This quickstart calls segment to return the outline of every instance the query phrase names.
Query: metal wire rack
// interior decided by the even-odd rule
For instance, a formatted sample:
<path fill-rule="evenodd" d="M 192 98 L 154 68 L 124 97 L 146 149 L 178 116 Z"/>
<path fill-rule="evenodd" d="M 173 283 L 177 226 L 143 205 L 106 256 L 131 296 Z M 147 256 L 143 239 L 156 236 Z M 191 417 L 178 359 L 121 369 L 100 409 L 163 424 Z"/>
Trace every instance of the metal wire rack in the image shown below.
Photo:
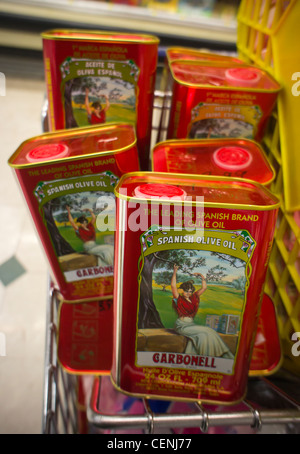
<path fill-rule="evenodd" d="M 76 433 L 78 424 L 77 419 L 77 378 L 68 374 L 60 367 L 57 357 L 57 328 L 58 310 L 59 302 L 57 297 L 58 291 L 49 278 L 48 302 L 46 316 L 46 340 L 45 363 L 44 386 L 44 401 L 42 427 L 42 432 L 46 434 L 72 433 Z"/>
<path fill-rule="evenodd" d="M 135 428 L 141 429 L 147 433 L 176 433 L 176 429 L 182 429 L 186 428 L 192 430 L 198 429 L 200 433 L 214 433 L 218 427 L 223 432 L 233 431 L 243 433 L 247 432 L 253 433 L 262 432 L 266 425 L 276 425 L 276 429 L 285 433 L 299 433 L 300 427 L 296 428 L 300 422 L 299 407 L 280 391 L 264 378 L 250 382 L 247 398 L 242 401 L 239 405 L 228 408 L 204 406 L 199 403 L 193 403 L 189 405 L 189 411 L 179 413 L 173 412 L 160 413 L 152 411 L 151 400 L 142 399 L 145 410 L 143 414 L 133 415 L 113 415 L 101 413 L 101 378 L 98 378 L 95 383 L 90 406 L 87 412 L 89 422 L 100 429 L 109 428 L 115 430 Z M 278 409 L 271 409 L 265 408 L 252 399 L 257 392 L 266 396 L 270 399 L 277 401 Z"/>

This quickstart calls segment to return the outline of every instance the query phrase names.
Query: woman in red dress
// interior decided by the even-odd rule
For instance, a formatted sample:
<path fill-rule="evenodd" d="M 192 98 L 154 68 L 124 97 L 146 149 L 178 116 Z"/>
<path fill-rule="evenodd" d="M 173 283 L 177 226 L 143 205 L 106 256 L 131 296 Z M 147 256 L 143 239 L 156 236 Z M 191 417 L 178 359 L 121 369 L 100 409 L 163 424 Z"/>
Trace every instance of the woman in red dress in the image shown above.
<path fill-rule="evenodd" d="M 104 107 L 97 101 L 92 103 L 91 107 L 89 101 L 89 90 L 90 89 L 86 88 L 85 103 L 86 108 L 89 122 L 91 125 L 102 124 L 106 122 L 106 113 L 110 105 L 108 96 L 106 95 L 102 95 L 106 98 L 106 103 Z"/>
<path fill-rule="evenodd" d="M 171 287 L 173 298 L 173 304 L 178 315 L 178 318 L 175 324 L 175 329 L 177 333 L 189 338 L 185 353 L 190 354 L 194 354 L 206 356 L 220 357 L 233 359 L 233 355 L 216 331 L 209 327 L 195 324 L 194 319 L 199 307 L 200 297 L 206 290 L 207 286 L 204 276 L 200 273 L 194 273 L 194 276 L 200 276 L 202 279 L 202 287 L 196 291 L 192 280 L 183 283 L 178 287 L 183 291 L 180 294 L 177 288 L 177 281 L 176 277 L 178 266 L 174 265 L 173 275 L 171 281 Z"/>
<path fill-rule="evenodd" d="M 75 221 L 72 216 L 71 211 L 69 206 L 67 205 L 68 219 L 76 234 L 81 240 L 83 242 L 83 246 L 84 252 L 93 255 L 97 256 L 99 266 L 103 266 L 107 265 L 112 266 L 114 259 L 114 249 L 113 245 L 108 244 L 98 245 L 96 242 L 96 230 L 94 225 L 96 222 L 96 217 L 92 210 L 88 209 L 84 210 L 90 213 L 91 219 L 87 219 L 85 216 L 81 216 Z"/>

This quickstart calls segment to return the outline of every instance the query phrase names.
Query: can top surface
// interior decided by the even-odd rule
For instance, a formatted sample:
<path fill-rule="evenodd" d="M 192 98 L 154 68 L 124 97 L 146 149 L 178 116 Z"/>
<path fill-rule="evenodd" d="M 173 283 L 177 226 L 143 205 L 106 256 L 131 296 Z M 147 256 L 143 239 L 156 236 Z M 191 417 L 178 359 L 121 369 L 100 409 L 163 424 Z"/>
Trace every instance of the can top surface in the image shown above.
<path fill-rule="evenodd" d="M 107 124 L 101 126 L 82 128 L 77 128 L 43 134 L 32 138 L 22 143 L 11 157 L 8 162 L 11 167 L 20 168 L 39 165 L 62 160 L 74 160 L 93 156 L 94 155 L 108 155 L 122 152 L 136 144 L 136 138 L 134 126 L 129 124 Z"/>
<path fill-rule="evenodd" d="M 223 208 L 230 208 L 254 210 L 268 210 L 277 209 L 280 203 L 277 197 L 260 184 L 249 180 L 236 178 L 213 176 L 187 175 L 171 173 L 151 172 L 135 172 L 124 175 L 120 180 L 115 189 L 115 195 L 120 198 L 128 201 L 133 199 L 155 201 L 159 203 L 165 200 L 173 203 L 182 203 L 182 199 L 186 204 L 209 206 Z"/>
<path fill-rule="evenodd" d="M 105 31 L 99 30 L 90 30 L 68 29 L 69 30 L 61 29 L 54 29 L 43 32 L 41 35 L 44 40 L 66 40 L 89 41 L 121 42 L 124 43 L 129 42 L 143 44 L 159 44 L 159 38 L 155 36 L 146 34 L 137 34 Z"/>
<path fill-rule="evenodd" d="M 266 91 L 275 92 L 280 90 L 280 85 L 269 75 L 264 71 L 257 67 L 250 65 L 244 65 L 233 62 L 232 63 L 221 61 L 199 61 L 178 60 L 170 62 L 170 66 L 173 78 L 180 84 L 197 87 L 207 87 L 235 89 L 246 89 L 250 91 Z"/>
<path fill-rule="evenodd" d="M 248 139 L 203 139 L 199 140 L 195 139 L 168 140 L 155 145 L 152 150 L 152 168 L 154 171 L 167 172 L 178 171 L 178 173 L 224 175 L 224 172 L 230 172 L 245 171 L 245 177 L 263 184 L 270 184 L 275 177 L 275 172 L 265 156 L 261 146 L 257 143 Z"/>
<path fill-rule="evenodd" d="M 181 60 L 217 61 L 229 61 L 237 63 L 245 63 L 236 57 L 227 55 L 208 52 L 202 51 L 196 49 L 181 47 L 171 47 L 166 49 L 166 54 L 168 61 Z"/>

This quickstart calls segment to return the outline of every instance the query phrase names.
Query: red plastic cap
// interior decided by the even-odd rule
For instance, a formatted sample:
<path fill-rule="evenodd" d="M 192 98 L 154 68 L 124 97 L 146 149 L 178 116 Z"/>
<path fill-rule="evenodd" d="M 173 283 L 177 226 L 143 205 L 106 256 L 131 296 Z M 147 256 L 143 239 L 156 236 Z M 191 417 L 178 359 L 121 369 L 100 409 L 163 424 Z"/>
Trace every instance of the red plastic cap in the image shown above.
<path fill-rule="evenodd" d="M 40 145 L 36 147 L 29 151 L 26 157 L 28 161 L 32 162 L 45 161 L 57 159 L 64 157 L 68 155 L 68 148 L 66 145 L 59 143 L 55 144 L 50 144 Z"/>
<path fill-rule="evenodd" d="M 176 198 L 182 200 L 186 197 L 186 192 L 180 188 L 176 186 L 164 184 L 154 183 L 148 183 L 137 187 L 134 191 L 134 195 L 138 197 L 147 198 Z"/>
<path fill-rule="evenodd" d="M 247 67 L 234 67 L 236 68 L 231 68 L 225 71 L 225 75 L 227 82 L 231 84 L 231 85 L 242 86 L 250 87 L 251 86 L 255 86 L 258 82 L 259 81 L 261 76 L 258 70 Z"/>
<path fill-rule="evenodd" d="M 216 150 L 213 155 L 214 162 L 220 167 L 227 170 L 239 170 L 247 168 L 251 163 L 253 159 L 251 153 L 246 149 L 241 147 L 231 146 L 226 147 L 222 147 Z"/>

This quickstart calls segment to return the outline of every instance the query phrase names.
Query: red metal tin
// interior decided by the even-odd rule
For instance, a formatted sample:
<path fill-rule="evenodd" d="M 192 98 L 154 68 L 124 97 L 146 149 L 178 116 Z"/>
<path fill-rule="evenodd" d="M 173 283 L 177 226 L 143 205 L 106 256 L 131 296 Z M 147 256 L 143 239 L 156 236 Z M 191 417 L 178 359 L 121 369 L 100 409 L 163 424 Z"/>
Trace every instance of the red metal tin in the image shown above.
<path fill-rule="evenodd" d="M 201 51 L 192 48 L 178 47 L 171 47 L 166 49 L 166 55 L 160 85 L 161 90 L 169 94 L 172 94 L 173 80 L 171 70 L 171 63 L 178 60 L 180 61 L 185 60 L 193 63 L 194 61 L 203 62 L 225 62 L 239 64 L 245 64 L 235 57 L 216 53 Z M 166 130 L 168 126 L 170 105 L 169 104 L 169 98 L 165 97 L 163 102 L 161 118 L 160 129 Z"/>
<path fill-rule="evenodd" d="M 272 300 L 266 293 L 263 297 L 261 310 L 257 329 L 251 361 L 249 374 L 250 376 L 269 375 L 276 372 L 279 368 L 282 360 L 281 345 L 275 308 Z"/>
<path fill-rule="evenodd" d="M 122 174 L 139 169 L 134 125 L 118 124 L 107 124 L 98 127 L 78 128 L 46 134 L 24 141 L 9 160 L 9 164 L 14 169 L 29 208 L 39 236 L 47 256 L 53 276 L 62 294 L 64 300 L 75 302 L 96 299 L 111 298 L 113 293 L 113 257 L 115 204 L 114 187 Z"/>
<path fill-rule="evenodd" d="M 71 304 L 62 301 L 59 308 L 58 331 L 58 344 L 57 351 L 58 359 L 63 368 L 69 373 L 80 374 L 109 375 L 112 363 L 113 343 L 113 300 L 102 300 L 83 303 Z"/>
<path fill-rule="evenodd" d="M 136 125 L 139 155 L 141 168 L 147 170 L 149 165 L 149 151 L 151 135 L 152 111 L 155 82 L 159 39 L 153 36 L 114 32 L 81 30 L 52 30 L 42 33 L 43 43 L 45 72 L 49 105 L 49 131 L 78 127 L 82 127 L 101 122 L 119 122 L 132 123 Z"/>
<path fill-rule="evenodd" d="M 114 300 L 115 316 L 112 379 L 118 390 L 135 395 L 155 396 L 159 398 L 194 400 L 205 402 L 231 404 L 242 399 L 246 391 L 247 379 L 263 293 L 263 289 L 279 204 L 278 199 L 260 184 L 246 180 L 222 177 L 200 176 L 147 172 L 124 175 L 114 190 L 117 198 L 115 260 L 117 270 L 114 283 Z M 160 199 L 155 193 L 155 185 L 166 185 Z M 191 285 L 193 293 L 188 294 Z"/>
<path fill-rule="evenodd" d="M 220 138 L 224 137 L 231 138 L 241 137 L 260 141 L 275 103 L 280 86 L 274 79 L 261 69 L 251 66 L 225 63 L 221 62 L 200 62 L 174 61 L 169 64 L 172 75 L 172 90 L 173 94 L 167 139 L 178 138 Z"/>
<path fill-rule="evenodd" d="M 227 176 L 231 177 L 246 178 L 257 182 L 264 185 L 269 186 L 275 177 L 275 171 L 268 161 L 260 144 L 247 139 L 207 139 L 197 140 L 182 139 L 178 140 L 170 140 L 158 143 L 152 148 L 152 170 L 156 172 L 164 172 L 188 174 L 209 175 Z"/>

